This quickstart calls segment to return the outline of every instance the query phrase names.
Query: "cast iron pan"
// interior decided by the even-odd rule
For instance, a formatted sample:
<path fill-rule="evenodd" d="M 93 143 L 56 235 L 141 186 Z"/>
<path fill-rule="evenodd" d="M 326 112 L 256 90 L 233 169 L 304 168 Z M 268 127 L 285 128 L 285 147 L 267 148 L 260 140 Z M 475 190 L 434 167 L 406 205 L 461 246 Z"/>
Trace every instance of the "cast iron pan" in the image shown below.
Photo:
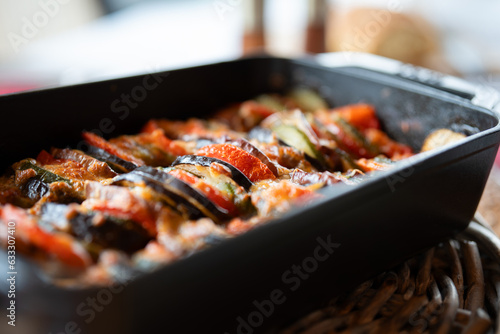
<path fill-rule="evenodd" d="M 448 128 L 468 134 L 466 139 L 445 148 L 419 155 L 402 163 L 392 171 L 379 175 L 356 187 L 331 187 L 325 191 L 325 199 L 308 207 L 291 212 L 275 221 L 134 280 L 108 288 L 64 289 L 44 281 L 29 261 L 18 255 L 16 304 L 18 321 L 14 332 L 4 321 L 0 322 L 0 332 L 53 333 L 256 333 L 268 330 L 278 323 L 284 314 L 290 315 L 308 308 L 304 300 L 322 300 L 321 290 L 327 285 L 339 293 L 464 229 L 474 214 L 499 145 L 500 138 L 495 95 L 454 79 L 378 57 L 348 54 L 329 54 L 305 59 L 287 59 L 264 56 L 171 71 L 4 96 L 0 98 L 0 166 L 6 168 L 13 162 L 53 146 L 86 148 L 80 137 L 81 130 L 97 130 L 107 137 L 136 132 L 149 118 L 173 118 L 202 117 L 220 107 L 268 92 L 284 92 L 293 87 L 304 86 L 316 89 L 334 106 L 363 101 L 375 105 L 386 131 L 394 138 L 418 150 L 426 136 L 434 129 Z M 6 291 L 1 291 L 2 308 L 6 307 Z M 431 73 L 430 79 L 421 73 Z"/>

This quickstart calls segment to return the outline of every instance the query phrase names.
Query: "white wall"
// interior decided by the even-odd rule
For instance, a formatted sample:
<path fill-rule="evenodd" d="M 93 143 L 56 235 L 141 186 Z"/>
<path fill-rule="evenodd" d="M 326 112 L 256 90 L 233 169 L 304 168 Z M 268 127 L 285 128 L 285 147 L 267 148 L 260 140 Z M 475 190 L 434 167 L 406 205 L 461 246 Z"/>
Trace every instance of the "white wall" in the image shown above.
<path fill-rule="evenodd" d="M 101 15 L 101 9 L 99 4 L 94 0 L 0 0 L 0 62 L 11 59 L 23 51 L 27 44 L 35 40 L 39 40 L 66 30 L 77 27 Z"/>

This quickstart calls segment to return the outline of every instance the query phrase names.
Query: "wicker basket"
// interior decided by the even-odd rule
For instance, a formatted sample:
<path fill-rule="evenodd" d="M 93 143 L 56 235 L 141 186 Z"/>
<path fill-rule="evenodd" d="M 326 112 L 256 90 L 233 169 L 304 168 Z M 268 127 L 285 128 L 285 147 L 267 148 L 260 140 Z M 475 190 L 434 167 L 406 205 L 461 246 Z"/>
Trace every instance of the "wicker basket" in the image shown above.
<path fill-rule="evenodd" d="M 498 322 L 500 287 L 500 240 L 480 217 L 476 217 L 467 230 L 453 239 L 443 243 L 411 259 L 390 271 L 363 283 L 356 288 L 342 296 L 333 299 L 327 304 L 279 332 L 283 334 L 301 333 L 305 334 L 338 333 L 496 333 Z"/>

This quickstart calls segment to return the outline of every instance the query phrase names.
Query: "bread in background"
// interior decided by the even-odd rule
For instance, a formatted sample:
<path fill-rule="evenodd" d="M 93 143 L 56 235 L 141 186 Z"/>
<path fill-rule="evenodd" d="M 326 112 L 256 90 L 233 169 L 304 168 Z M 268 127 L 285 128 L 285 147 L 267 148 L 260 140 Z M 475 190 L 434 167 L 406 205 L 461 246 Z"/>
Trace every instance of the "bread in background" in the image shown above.
<path fill-rule="evenodd" d="M 441 53 L 438 35 L 431 25 L 419 16 L 375 8 L 355 8 L 345 12 L 339 13 L 334 10 L 330 13 L 327 35 L 327 51 L 350 51 L 371 53 L 447 73 L 456 74 L 455 70 L 447 63 Z"/>

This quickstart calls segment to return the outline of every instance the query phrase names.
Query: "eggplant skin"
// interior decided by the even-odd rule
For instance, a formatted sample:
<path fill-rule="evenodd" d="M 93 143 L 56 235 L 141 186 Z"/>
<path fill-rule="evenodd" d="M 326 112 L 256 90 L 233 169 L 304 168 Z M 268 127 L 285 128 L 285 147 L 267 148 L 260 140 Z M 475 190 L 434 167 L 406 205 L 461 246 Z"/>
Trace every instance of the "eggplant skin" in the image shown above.
<path fill-rule="evenodd" d="M 264 164 L 268 167 L 277 178 L 279 175 L 278 169 L 265 153 L 264 153 L 244 138 L 240 138 L 235 140 L 228 140 L 227 142 L 244 150 L 260 160 Z"/>
<path fill-rule="evenodd" d="M 126 181 L 134 183 L 143 183 L 154 191 L 165 196 L 177 204 L 174 208 L 191 219 L 197 219 L 203 217 L 208 217 L 217 223 L 227 220 L 231 218 L 226 210 L 218 206 L 210 200 L 202 193 L 192 187 L 183 181 L 173 176 L 155 168 L 147 166 L 142 166 L 129 173 L 123 174 L 115 178 L 113 184 L 118 184 L 122 181 Z"/>
<path fill-rule="evenodd" d="M 101 149 L 94 146 L 89 145 L 88 149 L 85 153 L 94 158 L 104 162 L 108 164 L 112 170 L 118 173 L 124 173 L 129 172 L 137 168 L 137 165 L 131 162 L 124 160 Z"/>
<path fill-rule="evenodd" d="M 263 128 L 259 126 L 255 127 L 249 132 L 248 137 L 250 139 L 254 139 L 260 141 L 258 142 L 267 143 L 273 143 L 277 140 L 274 134 L 270 129 L 264 128 Z"/>
<path fill-rule="evenodd" d="M 185 155 L 178 158 L 173 162 L 171 166 L 173 167 L 177 165 L 184 164 L 198 165 L 200 166 L 209 167 L 214 162 L 222 165 L 226 167 L 230 170 L 231 174 L 231 178 L 238 184 L 248 191 L 252 186 L 253 182 L 249 180 L 247 176 L 243 174 L 240 170 L 231 164 L 225 161 L 215 158 L 203 156 L 191 155 Z"/>
<path fill-rule="evenodd" d="M 103 248 L 108 248 L 117 249 L 125 252 L 131 254 L 145 247 L 151 239 L 147 231 L 134 221 L 121 219 L 92 212 L 88 213 L 82 213 L 77 211 L 70 205 L 51 203 L 45 203 L 41 210 L 41 220 L 45 226 L 51 226 L 52 228 L 66 230 L 85 244 L 89 250 L 99 250 Z"/>
<path fill-rule="evenodd" d="M 86 243 L 100 246 L 106 248 L 111 248 L 118 249 L 130 254 L 145 247 L 151 238 L 145 230 L 136 223 L 130 221 L 122 220 L 106 217 L 98 217 L 94 214 L 86 214 L 78 213 L 69 221 L 70 223 L 72 234 Z M 105 219 L 98 224 L 94 223 L 99 219 Z"/>
<path fill-rule="evenodd" d="M 49 188 L 48 184 L 42 181 L 37 177 L 32 177 L 34 178 L 31 178 L 25 183 L 21 186 L 21 191 L 23 195 L 32 200 L 37 201 L 42 197 L 49 192 Z"/>

